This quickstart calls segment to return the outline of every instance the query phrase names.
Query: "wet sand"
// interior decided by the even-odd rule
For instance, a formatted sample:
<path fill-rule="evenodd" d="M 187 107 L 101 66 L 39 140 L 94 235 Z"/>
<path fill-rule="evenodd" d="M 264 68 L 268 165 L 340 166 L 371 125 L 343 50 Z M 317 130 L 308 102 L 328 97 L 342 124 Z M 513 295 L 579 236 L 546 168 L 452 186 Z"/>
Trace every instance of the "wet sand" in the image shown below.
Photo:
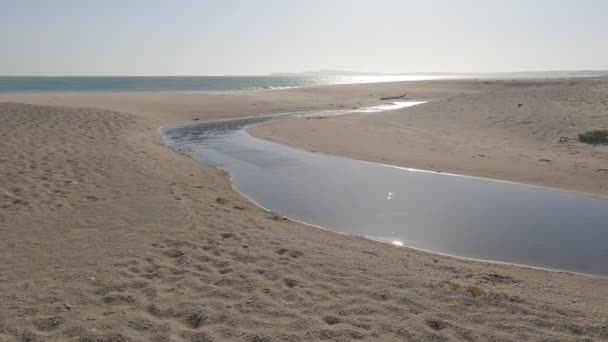
<path fill-rule="evenodd" d="M 452 81 L 324 87 L 293 90 L 206 94 L 188 93 L 0 94 L 0 133 L 4 139 L 0 147 L 0 341 L 334 341 L 481 340 L 608 340 L 608 279 L 459 260 L 379 243 L 358 237 L 337 234 L 281 219 L 258 208 L 233 190 L 226 174 L 171 151 L 161 143 L 157 127 L 172 122 L 342 107 L 358 107 L 378 103 L 378 98 L 417 88 L 413 97 L 424 100 L 451 98 L 462 103 L 487 93 L 487 87 L 506 87 L 502 85 Z M 366 117 L 359 116 L 302 121 L 298 125 L 340 122 Z M 365 118 L 381 121 L 397 113 Z M 600 117 L 588 125 L 597 125 L 606 118 Z"/>

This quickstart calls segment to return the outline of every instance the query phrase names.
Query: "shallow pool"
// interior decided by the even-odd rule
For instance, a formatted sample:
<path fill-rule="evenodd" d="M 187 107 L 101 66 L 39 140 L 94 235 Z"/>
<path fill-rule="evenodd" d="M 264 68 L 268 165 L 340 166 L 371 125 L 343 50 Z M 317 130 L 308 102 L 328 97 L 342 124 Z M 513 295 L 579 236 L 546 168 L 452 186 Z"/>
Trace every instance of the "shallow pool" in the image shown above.
<path fill-rule="evenodd" d="M 604 275 L 608 275 L 608 200 L 582 195 L 493 180 L 418 171 L 304 151 L 252 137 L 244 131 L 247 126 L 269 120 L 278 120 L 294 116 L 346 114 L 350 111 L 314 112 L 168 127 L 161 130 L 165 140 L 172 148 L 181 150 L 194 158 L 229 172 L 237 189 L 263 206 L 292 218 L 339 232 L 363 235 L 373 239 L 459 256 Z M 417 103 L 399 103 L 390 106 L 370 108 L 361 111 L 373 112 L 408 106 Z"/>

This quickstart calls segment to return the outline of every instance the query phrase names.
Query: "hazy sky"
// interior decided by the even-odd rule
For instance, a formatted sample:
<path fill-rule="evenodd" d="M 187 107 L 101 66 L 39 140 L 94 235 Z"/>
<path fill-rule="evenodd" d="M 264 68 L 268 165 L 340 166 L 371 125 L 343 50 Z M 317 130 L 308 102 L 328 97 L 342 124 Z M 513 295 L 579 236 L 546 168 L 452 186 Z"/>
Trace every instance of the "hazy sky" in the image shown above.
<path fill-rule="evenodd" d="M 97 0 L 0 0 L 0 75 L 199 75 L 252 74 L 327 69 L 391 72 L 426 71 L 444 71 L 461 72 L 492 71 L 608 69 L 608 1 L 602 0 L 393 0 L 293 0 L 219 0 L 215 1 L 193 0 Z"/>

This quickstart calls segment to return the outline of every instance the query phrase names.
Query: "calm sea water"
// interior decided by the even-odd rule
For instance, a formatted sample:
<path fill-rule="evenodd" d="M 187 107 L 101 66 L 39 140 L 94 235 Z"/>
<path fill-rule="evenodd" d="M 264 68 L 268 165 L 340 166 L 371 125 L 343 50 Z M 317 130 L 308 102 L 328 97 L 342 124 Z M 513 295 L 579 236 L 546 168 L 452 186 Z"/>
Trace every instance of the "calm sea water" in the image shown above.
<path fill-rule="evenodd" d="M 177 77 L 16 77 L 0 76 L 0 92 L 47 91 L 225 91 L 263 89 L 275 89 L 340 84 L 392 82 L 397 81 L 411 81 L 452 78 L 456 76 L 438 76 L 402 75 L 384 76 L 233 76 L 199 76 Z"/>
<path fill-rule="evenodd" d="M 561 77 L 594 77 L 608 74 L 607 72 L 532 72 L 528 73 L 469 74 L 385 75 L 376 75 L 340 76 L 336 75 L 316 76 L 215 76 L 155 77 L 151 76 L 141 77 L 51 77 L 26 76 L 16 77 L 0 76 L 0 92 L 19 92 L 30 91 L 34 92 L 55 91 L 225 91 L 263 89 L 275 89 L 340 84 L 367 83 L 447 79 L 469 79 L 473 78 L 486 79 L 556 78 Z"/>
<path fill-rule="evenodd" d="M 230 172 L 237 189 L 270 210 L 282 213 L 292 218 L 338 231 L 366 236 L 375 239 L 459 256 L 507 262 L 604 275 L 608 275 L 608 200 L 581 195 L 491 180 L 416 171 L 304 151 L 252 137 L 243 130 L 246 126 L 268 120 L 276 120 L 282 117 L 264 118 L 255 118 L 209 123 L 203 123 L 162 129 L 165 140 L 172 147 L 187 153 L 195 158 Z M 332 115 L 332 111 L 317 115 Z"/>

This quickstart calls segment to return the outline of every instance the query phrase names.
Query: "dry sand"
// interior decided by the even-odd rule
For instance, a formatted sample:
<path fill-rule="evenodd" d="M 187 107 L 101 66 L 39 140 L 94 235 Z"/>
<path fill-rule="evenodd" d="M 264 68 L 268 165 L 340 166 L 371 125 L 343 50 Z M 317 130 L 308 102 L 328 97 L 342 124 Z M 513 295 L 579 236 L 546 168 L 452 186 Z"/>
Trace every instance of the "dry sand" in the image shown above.
<path fill-rule="evenodd" d="M 380 84 L 225 94 L 142 93 L 54 94 L 0 94 L 0 144 L 0 341 L 438 341 L 453 340 L 494 341 L 608 340 L 608 279 L 457 260 L 325 231 L 288 221 L 277 220 L 233 191 L 225 174 L 169 150 L 160 142 L 157 126 L 174 121 L 238 116 L 286 111 L 359 106 L 377 103 L 377 97 L 411 88 L 413 84 Z M 464 104 L 467 97 L 479 98 L 488 85 L 465 82 L 417 83 L 419 98 L 440 99 L 453 93 L 453 101 Z M 358 117 L 312 121 L 328 123 L 362 119 Z M 365 118 L 371 120 L 399 116 L 394 113 Z M 32 105 L 7 102 L 38 103 Z"/>

